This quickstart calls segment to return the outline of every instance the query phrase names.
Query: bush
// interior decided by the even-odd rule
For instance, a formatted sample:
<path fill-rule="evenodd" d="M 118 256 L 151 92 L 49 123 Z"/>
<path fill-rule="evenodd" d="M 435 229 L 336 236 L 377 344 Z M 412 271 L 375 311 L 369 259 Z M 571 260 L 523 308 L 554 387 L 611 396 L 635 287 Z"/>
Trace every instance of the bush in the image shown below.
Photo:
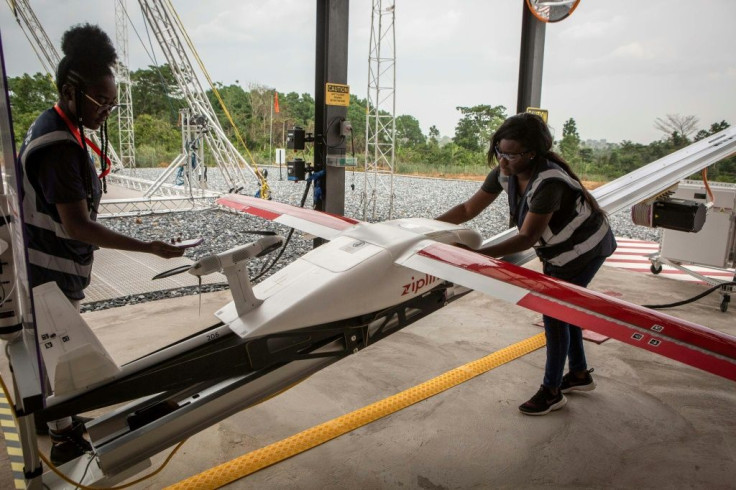
<path fill-rule="evenodd" d="M 136 167 L 143 168 L 157 167 L 162 168 L 168 167 L 173 160 L 178 156 L 177 154 L 169 151 L 167 152 L 165 149 L 148 145 L 141 145 L 136 150 Z"/>

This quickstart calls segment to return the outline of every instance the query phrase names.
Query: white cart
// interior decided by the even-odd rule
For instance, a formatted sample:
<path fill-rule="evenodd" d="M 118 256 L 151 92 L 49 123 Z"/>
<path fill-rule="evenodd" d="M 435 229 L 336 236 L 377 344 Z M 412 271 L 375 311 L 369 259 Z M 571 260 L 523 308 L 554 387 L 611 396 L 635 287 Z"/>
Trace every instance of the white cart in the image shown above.
<path fill-rule="evenodd" d="M 652 274 L 657 274 L 662 271 L 662 264 L 672 266 L 712 286 L 723 285 L 719 292 L 722 296 L 721 311 L 726 312 L 730 301 L 730 294 L 734 292 L 734 286 L 724 284 L 736 280 L 736 272 L 732 278 L 721 280 L 708 277 L 687 267 L 692 266 L 711 268 L 721 271 L 732 272 L 736 261 L 736 184 L 709 184 L 713 195 L 713 205 L 708 211 L 703 228 L 697 233 L 691 233 L 664 229 L 659 253 L 650 256 Z M 706 203 L 708 198 L 705 186 L 701 181 L 683 181 L 672 197 Z"/>

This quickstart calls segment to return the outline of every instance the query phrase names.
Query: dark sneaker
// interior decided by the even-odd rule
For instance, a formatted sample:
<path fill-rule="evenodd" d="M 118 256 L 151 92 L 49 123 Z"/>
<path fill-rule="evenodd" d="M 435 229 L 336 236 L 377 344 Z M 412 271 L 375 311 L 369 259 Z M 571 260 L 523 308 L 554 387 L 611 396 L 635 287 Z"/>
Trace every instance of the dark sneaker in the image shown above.
<path fill-rule="evenodd" d="M 595 390 L 596 384 L 591 375 L 594 370 L 592 367 L 591 369 L 586 371 L 584 378 L 580 379 L 575 376 L 572 372 L 569 372 L 563 376 L 560 391 L 563 393 L 568 393 L 574 391 L 590 391 Z"/>
<path fill-rule="evenodd" d="M 53 465 L 58 466 L 77 458 L 92 450 L 92 446 L 84 437 L 84 426 L 78 423 L 74 423 L 71 428 L 62 432 L 57 432 L 53 430 L 49 430 L 49 435 L 52 442 L 52 447 L 50 453 L 50 458 Z"/>
<path fill-rule="evenodd" d="M 38 411 L 34 415 L 35 427 L 35 431 L 37 435 L 44 436 L 49 434 L 49 429 L 47 423 L 39 419 L 38 415 L 37 417 Z M 86 424 L 94 419 L 86 417 L 76 415 L 72 415 L 72 424 Z M 86 427 L 82 426 L 85 433 L 86 431 Z"/>
<path fill-rule="evenodd" d="M 561 392 L 556 395 L 552 394 L 549 389 L 542 385 L 538 391 L 530 400 L 519 406 L 519 410 L 526 415 L 544 415 L 554 410 L 557 410 L 561 408 L 565 405 L 567 400 Z"/>

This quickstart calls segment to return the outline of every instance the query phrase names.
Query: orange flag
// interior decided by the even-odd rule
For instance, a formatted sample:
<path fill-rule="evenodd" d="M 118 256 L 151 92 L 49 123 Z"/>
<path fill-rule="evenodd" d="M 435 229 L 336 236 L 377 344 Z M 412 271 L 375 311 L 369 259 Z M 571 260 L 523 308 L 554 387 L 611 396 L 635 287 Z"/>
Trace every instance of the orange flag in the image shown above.
<path fill-rule="evenodd" d="M 276 92 L 274 92 L 274 112 L 276 113 L 280 113 L 279 108 L 278 93 Z"/>

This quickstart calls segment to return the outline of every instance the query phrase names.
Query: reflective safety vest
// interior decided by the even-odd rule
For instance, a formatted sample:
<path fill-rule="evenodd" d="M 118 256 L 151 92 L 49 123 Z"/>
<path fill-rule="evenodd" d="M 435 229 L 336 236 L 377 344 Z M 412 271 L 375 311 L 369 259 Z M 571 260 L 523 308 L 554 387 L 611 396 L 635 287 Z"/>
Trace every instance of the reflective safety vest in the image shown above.
<path fill-rule="evenodd" d="M 511 216 L 516 225 L 520 229 L 529 210 L 529 206 L 535 193 L 546 183 L 553 181 L 564 182 L 575 194 L 574 209 L 558 209 L 555 213 L 564 212 L 569 218 L 548 226 L 534 247 L 537 256 L 543 261 L 556 267 L 571 265 L 577 259 L 583 260 L 600 245 L 603 240 L 614 240 L 609 225 L 603 214 L 595 212 L 585 199 L 581 185 L 558 165 L 548 160 L 539 163 L 527 186 L 524 195 L 519 196 L 517 179 L 505 177 L 499 173 L 499 182 L 508 194 Z"/>
<path fill-rule="evenodd" d="M 31 288 L 54 280 L 66 296 L 72 299 L 84 299 L 83 289 L 89 285 L 92 267 L 94 246 L 86 243 L 71 239 L 63 226 L 55 205 L 46 201 L 37 180 L 37 165 L 33 155 L 40 150 L 55 145 L 73 144 L 79 148 L 80 158 L 89 158 L 63 120 L 55 110 L 49 109 L 40 115 L 29 129 L 19 153 L 18 159 L 22 180 L 21 197 L 25 236 L 29 266 L 29 279 Z M 90 212 L 90 218 L 95 220 L 101 193 L 93 161 L 89 159 L 89 169 L 93 192 L 93 208 Z M 58 161 L 58 166 L 64 166 L 66 162 Z"/>

